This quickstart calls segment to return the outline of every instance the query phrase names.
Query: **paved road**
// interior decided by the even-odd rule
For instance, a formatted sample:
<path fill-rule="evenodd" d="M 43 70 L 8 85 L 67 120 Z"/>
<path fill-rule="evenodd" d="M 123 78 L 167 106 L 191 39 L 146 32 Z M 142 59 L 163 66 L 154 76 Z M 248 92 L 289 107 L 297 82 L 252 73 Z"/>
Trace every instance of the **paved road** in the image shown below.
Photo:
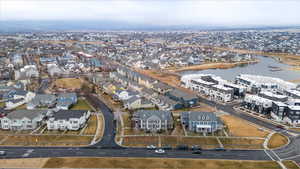
<path fill-rule="evenodd" d="M 98 147 L 113 147 L 111 148 L 121 147 L 115 143 L 115 136 L 116 126 L 114 120 L 114 116 L 111 110 L 101 101 L 94 95 L 92 94 L 90 94 L 85 96 L 87 99 L 92 105 L 94 107 L 102 112 L 105 119 L 105 127 L 103 137 L 100 142 L 97 143 L 91 146 Z"/>
<path fill-rule="evenodd" d="M 243 151 L 239 150 L 225 151 L 211 151 L 207 150 L 202 152 L 203 153 L 199 155 L 194 154 L 190 151 L 170 150 L 166 150 L 166 153 L 162 154 L 158 154 L 153 151 L 155 150 L 137 149 L 132 148 L 126 149 L 101 149 L 95 148 L 97 149 L 87 148 L 66 148 L 52 149 L 36 148 L 32 149 L 28 148 L 23 148 L 15 149 L 7 148 L 7 156 L 4 158 L 27 158 L 50 157 L 154 157 L 163 158 L 191 158 L 214 159 L 229 159 L 252 160 L 270 160 L 269 156 L 261 151 Z"/>

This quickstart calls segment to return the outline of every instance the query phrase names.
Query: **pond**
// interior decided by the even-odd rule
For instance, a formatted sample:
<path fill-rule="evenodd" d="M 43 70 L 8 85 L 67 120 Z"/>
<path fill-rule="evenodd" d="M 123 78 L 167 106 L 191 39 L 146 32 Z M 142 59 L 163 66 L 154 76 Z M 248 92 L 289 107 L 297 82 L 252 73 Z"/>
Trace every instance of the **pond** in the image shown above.
<path fill-rule="evenodd" d="M 256 58 L 260 60 L 260 62 L 255 64 L 251 64 L 243 65 L 228 69 L 212 69 L 197 71 L 184 71 L 179 74 L 183 74 L 181 75 L 188 74 L 200 73 L 209 74 L 214 74 L 228 80 L 234 80 L 235 77 L 240 74 L 247 74 L 262 75 L 266 76 L 277 77 L 286 80 L 291 80 L 300 79 L 300 71 L 287 70 L 291 67 L 290 66 L 279 62 L 273 58 L 261 56 L 257 56 Z"/>

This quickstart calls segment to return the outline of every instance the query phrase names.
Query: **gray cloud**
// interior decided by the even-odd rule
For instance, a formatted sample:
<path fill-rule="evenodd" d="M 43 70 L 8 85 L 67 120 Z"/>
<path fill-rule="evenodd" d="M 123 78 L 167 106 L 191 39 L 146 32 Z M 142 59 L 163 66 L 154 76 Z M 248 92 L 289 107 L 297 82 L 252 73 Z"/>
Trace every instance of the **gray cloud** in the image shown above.
<path fill-rule="evenodd" d="M 0 20 L 96 20 L 119 21 L 133 23 L 159 25 L 198 25 L 203 24 L 222 25 L 226 24 L 235 25 L 273 25 L 300 24 L 300 1 L 260 0 L 216 0 L 212 1 L 204 0 L 200 1 L 192 0 L 183 1 L 175 0 L 168 0 L 162 1 L 154 0 L 148 1 L 126 0 L 114 0 L 110 1 L 106 0 L 92 1 L 93 0 L 86 1 L 80 0 L 74 1 L 66 0 L 56 1 L 44 0 L 40 1 L 36 0 L 2 0 L 0 6 Z"/>

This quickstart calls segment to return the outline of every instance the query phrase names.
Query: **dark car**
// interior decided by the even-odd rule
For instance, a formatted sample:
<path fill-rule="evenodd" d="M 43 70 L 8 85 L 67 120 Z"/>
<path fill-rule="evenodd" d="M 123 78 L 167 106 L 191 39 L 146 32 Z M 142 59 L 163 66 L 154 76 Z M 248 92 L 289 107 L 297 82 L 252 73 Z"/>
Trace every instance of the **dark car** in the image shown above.
<path fill-rule="evenodd" d="M 216 148 L 213 150 L 218 151 L 226 151 L 226 149 L 225 148 L 219 147 L 220 148 Z"/>
<path fill-rule="evenodd" d="M 203 153 L 199 150 L 195 151 L 193 151 L 192 154 L 201 154 Z"/>
<path fill-rule="evenodd" d="M 161 147 L 162 149 L 167 150 L 172 150 L 172 147 L 170 145 L 166 145 L 166 146 Z"/>
<path fill-rule="evenodd" d="M 189 149 L 188 145 L 178 145 L 177 148 L 177 150 L 188 150 Z"/>
<path fill-rule="evenodd" d="M 191 150 L 195 151 L 199 150 L 203 150 L 202 149 L 201 147 L 197 145 L 193 145 L 191 148 Z"/>
<path fill-rule="evenodd" d="M 285 129 L 284 126 L 280 125 L 275 126 L 280 129 Z"/>

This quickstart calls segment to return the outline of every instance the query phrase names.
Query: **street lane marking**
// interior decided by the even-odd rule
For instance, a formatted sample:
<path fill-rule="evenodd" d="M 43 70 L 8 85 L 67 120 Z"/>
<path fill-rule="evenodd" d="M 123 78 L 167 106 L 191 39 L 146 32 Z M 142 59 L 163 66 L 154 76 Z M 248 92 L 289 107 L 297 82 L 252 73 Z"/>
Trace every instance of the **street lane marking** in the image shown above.
<path fill-rule="evenodd" d="M 269 153 L 265 150 L 263 151 L 269 156 L 272 161 L 275 161 Z"/>

